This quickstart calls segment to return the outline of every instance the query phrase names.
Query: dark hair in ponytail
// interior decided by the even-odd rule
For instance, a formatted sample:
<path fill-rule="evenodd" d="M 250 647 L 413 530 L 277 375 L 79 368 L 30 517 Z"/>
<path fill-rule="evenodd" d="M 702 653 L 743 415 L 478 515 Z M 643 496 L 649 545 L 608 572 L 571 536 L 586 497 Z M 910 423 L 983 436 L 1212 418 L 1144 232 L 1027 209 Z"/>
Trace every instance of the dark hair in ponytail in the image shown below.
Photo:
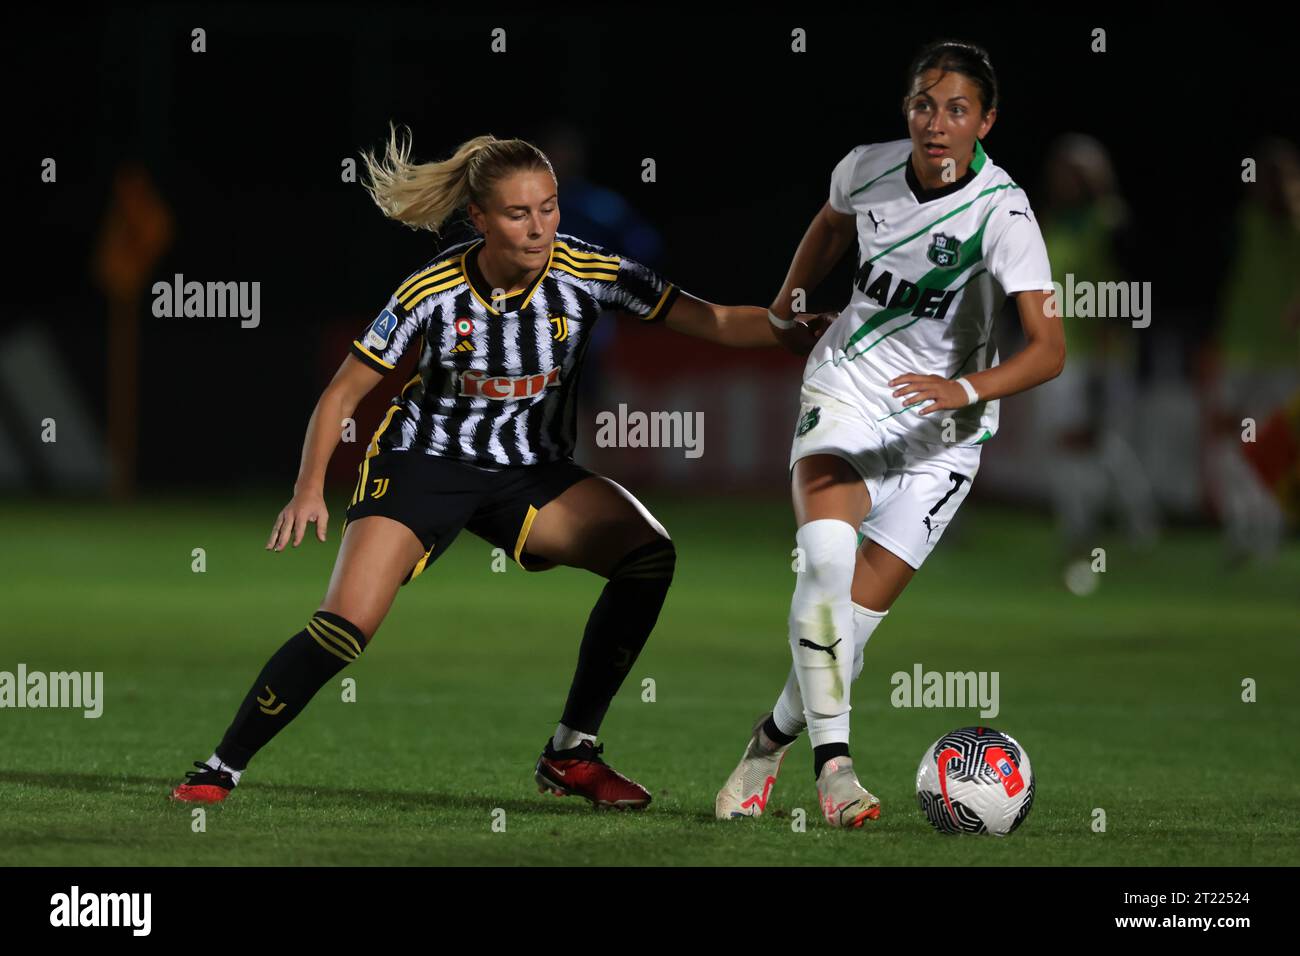
<path fill-rule="evenodd" d="M 953 40 L 937 40 L 924 46 L 912 61 L 907 73 L 904 100 L 904 113 L 908 99 L 912 95 L 911 86 L 916 77 L 931 69 L 961 73 L 979 87 L 983 114 L 997 107 L 998 89 L 996 77 L 987 52 L 976 44 Z"/>

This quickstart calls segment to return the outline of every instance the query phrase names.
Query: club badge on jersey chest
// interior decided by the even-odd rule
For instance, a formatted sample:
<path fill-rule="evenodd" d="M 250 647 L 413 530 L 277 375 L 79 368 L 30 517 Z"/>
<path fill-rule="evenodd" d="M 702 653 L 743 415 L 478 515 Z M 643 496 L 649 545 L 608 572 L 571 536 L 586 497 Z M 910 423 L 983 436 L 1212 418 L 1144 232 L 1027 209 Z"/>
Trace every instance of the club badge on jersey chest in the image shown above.
<path fill-rule="evenodd" d="M 958 266 L 960 255 L 960 241 L 954 236 L 943 233 L 936 233 L 932 235 L 930 244 L 927 250 L 927 259 L 940 268 L 952 268 Z"/>

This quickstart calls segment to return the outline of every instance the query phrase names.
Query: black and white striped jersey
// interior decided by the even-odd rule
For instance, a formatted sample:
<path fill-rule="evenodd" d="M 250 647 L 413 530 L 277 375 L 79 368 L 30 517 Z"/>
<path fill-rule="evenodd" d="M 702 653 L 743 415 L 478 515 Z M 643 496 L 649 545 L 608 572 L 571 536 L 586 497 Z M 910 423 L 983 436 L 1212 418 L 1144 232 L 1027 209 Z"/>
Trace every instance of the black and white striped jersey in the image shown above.
<path fill-rule="evenodd" d="M 571 236 L 558 234 L 553 242 L 550 260 L 529 287 L 496 300 L 476 264 L 481 238 L 454 246 L 402 282 L 385 307 L 352 344 L 351 355 L 378 372 L 391 371 L 409 348 L 419 347 L 418 371 L 394 398 L 367 451 L 367 458 L 381 451 L 417 451 L 489 467 L 546 463 L 572 457 L 576 436 L 576 383 L 592 327 L 603 311 L 625 311 L 647 322 L 661 319 L 671 308 L 679 290 L 647 267 Z"/>

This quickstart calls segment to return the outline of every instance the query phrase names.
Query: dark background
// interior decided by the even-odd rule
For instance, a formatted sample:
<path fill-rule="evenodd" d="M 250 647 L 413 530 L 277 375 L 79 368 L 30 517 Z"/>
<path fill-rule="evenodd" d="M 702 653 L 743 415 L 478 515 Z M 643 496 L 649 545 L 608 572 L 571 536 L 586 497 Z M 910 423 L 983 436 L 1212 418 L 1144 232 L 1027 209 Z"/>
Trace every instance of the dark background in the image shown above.
<path fill-rule="evenodd" d="M 1001 82 L 1000 116 L 985 145 L 990 156 L 1036 197 L 1045 143 L 1063 130 L 1088 130 L 1108 144 L 1142 236 L 1140 278 L 1155 282 L 1160 308 L 1179 307 L 1180 323 L 1154 339 L 1164 362 L 1183 366 L 1210 328 L 1229 214 L 1241 192 L 1240 161 L 1263 132 L 1294 133 L 1297 111 L 1283 29 L 1264 15 L 1121 14 L 1081 9 L 1048 17 L 1035 8 L 867 5 L 818 10 L 803 5 L 769 15 L 746 7 L 706 13 L 646 6 L 508 10 L 467 17 L 434 6 L 145 6 L 84 14 L 54 9 L 8 13 L 2 42 L 7 136 L 3 171 L 9 243 L 0 322 L 37 319 L 51 326 L 89 404 L 102 409 L 106 383 L 106 304 L 90 273 L 114 171 L 127 161 L 143 162 L 175 218 L 175 238 L 154 278 L 262 282 L 262 326 L 244 330 L 233 319 L 142 319 L 139 479 L 141 487 L 292 483 L 309 413 L 350 338 L 377 313 L 398 281 L 434 254 L 439 240 L 385 220 L 358 184 L 340 182 L 340 162 L 382 144 L 391 120 L 413 128 L 415 159 L 441 158 L 473 134 L 536 137 L 553 121 L 569 121 L 589 135 L 589 178 L 620 193 L 663 233 L 662 272 L 696 295 L 720 302 L 766 304 L 778 287 L 803 229 L 825 198 L 831 168 L 852 145 L 906 136 L 900 105 L 907 63 L 924 41 L 945 36 L 974 40 L 987 47 Z M 847 260 L 812 303 L 836 306 L 847 288 Z M 42 158 L 58 159 L 58 184 L 40 183 Z M 808 53 L 790 53 L 791 28 L 808 30 Z M 507 29 L 507 53 L 489 52 L 493 27 Z M 189 52 L 193 27 L 207 30 L 207 53 Z M 1108 52 L 1090 53 L 1092 28 L 1106 29 Z M 641 182 L 642 158 L 657 160 L 658 182 Z M 800 363 L 791 358 L 791 372 L 776 385 L 794 394 Z"/>

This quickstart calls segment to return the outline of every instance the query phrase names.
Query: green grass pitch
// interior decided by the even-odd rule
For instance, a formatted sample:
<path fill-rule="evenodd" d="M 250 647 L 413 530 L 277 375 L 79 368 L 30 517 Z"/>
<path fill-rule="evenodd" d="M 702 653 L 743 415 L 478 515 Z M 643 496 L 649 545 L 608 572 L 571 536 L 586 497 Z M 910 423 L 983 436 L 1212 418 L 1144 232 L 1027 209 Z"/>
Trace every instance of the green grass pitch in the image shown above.
<path fill-rule="evenodd" d="M 46 500 L 2 503 L 4 604 L 0 669 L 104 671 L 105 705 L 99 720 L 66 710 L 0 710 L 0 863 L 11 865 L 599 864 L 1294 865 L 1300 861 L 1297 766 L 1300 547 L 1267 569 L 1228 571 L 1212 533 L 1177 529 L 1153 552 L 1137 553 L 1104 536 L 1108 566 L 1097 594 L 1077 599 L 1060 586 L 1055 539 L 1044 519 L 970 505 L 873 638 L 853 700 L 853 746 L 860 777 L 882 800 L 882 818 L 859 832 L 832 831 L 819 820 L 806 740 L 794 748 L 761 821 L 713 821 L 713 795 L 738 758 L 754 717 L 770 706 L 786 675 L 792 520 L 783 500 L 649 499 L 678 544 L 678 573 L 660 624 L 601 728 L 607 760 L 654 792 L 646 813 L 598 813 L 579 800 L 536 793 L 531 766 L 559 715 L 598 578 L 573 570 L 492 573 L 489 546 L 468 534 L 399 596 L 394 610 L 360 661 L 339 675 L 357 680 L 354 704 L 332 683 L 255 761 L 232 799 L 207 811 L 205 832 L 193 832 L 191 811 L 164 798 L 193 760 L 207 758 L 262 663 L 318 607 L 336 550 L 342 504 L 334 494 L 331 540 L 272 555 L 261 549 L 281 499 L 158 502 L 123 509 Z M 1036 803 L 1023 828 L 1008 839 L 943 837 L 932 832 L 915 805 L 914 774 L 923 750 L 946 730 L 982 722 L 975 711 L 892 708 L 889 676 L 918 662 L 928 670 L 997 670 L 1002 712 L 988 723 L 1017 737 L 1030 753 L 1037 778 Z M 1257 703 L 1241 701 L 1243 678 L 1257 681 Z M 206 549 L 206 573 L 190 570 L 195 547 Z M 1106 813 L 1105 833 L 1092 829 L 1097 807 Z M 654 702 L 641 700 L 646 678 L 654 680 Z M 806 831 L 791 825 L 806 810 Z"/>

